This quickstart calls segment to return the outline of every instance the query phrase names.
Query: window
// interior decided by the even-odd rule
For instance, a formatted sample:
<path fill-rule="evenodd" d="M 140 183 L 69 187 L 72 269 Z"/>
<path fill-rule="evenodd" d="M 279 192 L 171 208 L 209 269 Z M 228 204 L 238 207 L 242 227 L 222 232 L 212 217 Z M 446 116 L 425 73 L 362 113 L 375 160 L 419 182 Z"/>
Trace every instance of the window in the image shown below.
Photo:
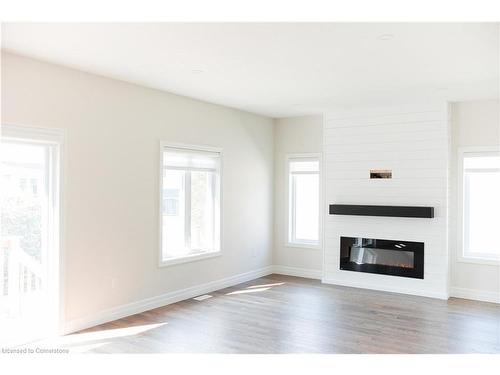
<path fill-rule="evenodd" d="M 170 216 L 178 216 L 179 214 L 179 189 L 164 189 L 163 192 L 163 205 L 164 203 L 163 211 L 165 215 Z"/>
<path fill-rule="evenodd" d="M 59 282 L 60 270 L 59 226 L 60 208 L 59 204 L 60 190 L 60 158 L 64 132 L 54 129 L 45 129 L 11 125 L 2 125 L 2 138 L 0 144 L 0 229 L 0 326 L 2 330 L 0 344 L 9 345 L 17 345 L 45 337 L 57 331 L 59 322 Z"/>
<path fill-rule="evenodd" d="M 499 215 L 500 209 L 500 155 L 498 151 L 463 152 L 461 156 L 462 167 L 463 207 L 462 213 L 463 221 L 462 241 L 463 245 L 463 258 L 500 261 L 500 243 L 495 240 L 499 227 L 500 219 Z"/>
<path fill-rule="evenodd" d="M 289 198 L 288 211 L 288 244 L 293 246 L 308 247 L 319 247 L 319 227 L 320 223 L 319 216 L 320 193 L 319 160 L 317 156 L 288 157 L 288 192 Z"/>
<path fill-rule="evenodd" d="M 161 192 L 161 256 L 160 265 L 173 264 L 203 258 L 220 254 L 220 211 L 221 151 L 207 148 L 176 146 L 170 146 L 162 143 L 161 148 L 162 165 Z"/>
<path fill-rule="evenodd" d="M 38 188 L 37 179 L 31 179 L 31 183 L 32 191 L 33 195 L 36 196 L 38 191 Z"/>

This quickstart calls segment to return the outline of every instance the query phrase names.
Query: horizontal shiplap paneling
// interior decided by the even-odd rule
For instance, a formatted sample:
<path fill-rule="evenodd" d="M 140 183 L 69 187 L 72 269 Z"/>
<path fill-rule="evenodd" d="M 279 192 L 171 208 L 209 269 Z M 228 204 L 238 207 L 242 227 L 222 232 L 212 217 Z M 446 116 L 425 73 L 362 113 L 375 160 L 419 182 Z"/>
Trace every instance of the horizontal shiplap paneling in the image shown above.
<path fill-rule="evenodd" d="M 446 106 L 439 108 L 377 110 L 338 114 L 330 113 L 325 114 L 323 146 L 324 144 L 325 203 L 425 206 L 435 207 L 435 218 L 427 219 L 328 215 L 327 206 L 324 227 L 324 259 L 325 281 L 355 286 L 366 285 L 379 290 L 400 290 L 407 293 L 442 297 L 446 295 L 448 275 L 447 220 L 448 127 Z M 425 242 L 425 272 L 423 280 L 359 273 L 339 270 L 340 236 L 356 236 Z M 393 178 L 389 180 L 369 180 L 369 169 L 391 169 Z"/>
<path fill-rule="evenodd" d="M 333 128 L 325 130 L 325 134 L 323 143 L 332 146 L 343 145 L 339 141 L 338 137 L 355 137 L 357 145 L 374 143 L 381 144 L 396 144 L 401 143 L 405 144 L 410 139 L 413 141 L 423 141 L 435 139 L 447 138 L 447 133 L 441 129 L 436 129 L 436 124 L 430 126 L 421 127 L 417 130 L 409 129 L 402 131 L 396 125 L 376 127 L 372 129 L 356 128 L 357 129 L 343 128 L 344 129 Z"/>
<path fill-rule="evenodd" d="M 364 127 L 383 126 L 393 124 L 415 128 L 418 128 L 419 124 L 425 124 L 431 122 L 436 123 L 437 128 L 440 126 L 440 122 L 446 119 L 440 111 L 429 111 L 427 112 L 418 112 L 402 113 L 383 115 L 372 115 L 368 114 L 360 116 L 356 115 L 345 117 L 337 118 L 331 114 L 326 114 L 325 119 L 325 128 L 341 128 Z"/>
<path fill-rule="evenodd" d="M 388 159 L 384 160 L 377 155 L 372 158 L 367 157 L 365 160 L 345 160 L 339 161 L 333 156 L 329 157 L 325 157 L 325 162 L 329 169 L 357 170 L 366 172 L 372 169 L 392 169 L 394 174 L 397 175 L 399 171 L 404 169 L 408 171 L 419 169 L 427 170 L 428 169 L 439 169 L 447 171 L 447 165 L 441 160 L 437 160 L 433 158 L 417 159 L 391 159 L 393 160 Z M 331 175 L 330 170 L 326 170 L 329 176 Z"/>

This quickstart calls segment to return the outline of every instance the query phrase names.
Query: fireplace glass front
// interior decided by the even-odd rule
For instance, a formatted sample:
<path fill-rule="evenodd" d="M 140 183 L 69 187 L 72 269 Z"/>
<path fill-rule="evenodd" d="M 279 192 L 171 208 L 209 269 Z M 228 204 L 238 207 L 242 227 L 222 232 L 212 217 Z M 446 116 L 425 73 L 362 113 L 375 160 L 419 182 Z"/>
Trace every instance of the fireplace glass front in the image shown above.
<path fill-rule="evenodd" d="M 382 274 L 423 279 L 424 275 L 423 269 L 424 265 L 424 243 L 420 242 L 416 242 L 355 237 L 341 237 L 341 246 L 340 269 L 344 270 Z"/>

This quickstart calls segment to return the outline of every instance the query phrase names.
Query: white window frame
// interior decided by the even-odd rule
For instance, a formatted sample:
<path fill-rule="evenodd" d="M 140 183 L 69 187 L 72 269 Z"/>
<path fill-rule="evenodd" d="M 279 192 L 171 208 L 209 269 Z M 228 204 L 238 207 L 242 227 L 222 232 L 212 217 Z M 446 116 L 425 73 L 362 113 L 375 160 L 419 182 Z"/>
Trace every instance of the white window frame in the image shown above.
<path fill-rule="evenodd" d="M 67 334 L 67 330 L 65 318 L 65 277 L 64 228 L 64 206 L 63 193 L 65 189 L 64 173 L 65 169 L 65 145 L 66 133 L 65 129 L 47 128 L 9 124 L 1 124 L 1 137 L 33 144 L 43 144 L 49 146 L 49 169 L 46 178 L 51 194 L 49 203 L 50 207 L 48 220 L 50 228 L 48 242 L 48 247 L 52 250 L 48 258 L 48 276 L 49 306 L 51 319 L 46 330 L 47 335 Z"/>
<path fill-rule="evenodd" d="M 465 191 L 464 187 L 465 183 L 463 166 L 464 164 L 464 158 L 469 155 L 482 155 L 486 156 L 500 153 L 500 146 L 485 146 L 483 147 L 462 147 L 458 149 L 458 164 L 457 168 L 458 184 L 457 192 L 458 190 L 457 218 L 458 222 L 457 229 L 457 261 L 465 263 L 483 264 L 492 265 L 500 265 L 500 259 L 490 257 L 486 254 L 483 255 L 479 254 L 476 255 L 468 254 L 465 247 L 466 241 L 465 237 L 467 232 L 465 229 L 466 221 L 465 214 Z"/>
<path fill-rule="evenodd" d="M 158 266 L 163 267 L 191 262 L 222 256 L 223 244 L 222 230 L 223 226 L 223 178 L 223 148 L 201 145 L 197 145 L 178 143 L 174 143 L 166 141 L 160 141 L 159 153 L 160 151 L 159 176 L 159 243 Z M 167 260 L 163 259 L 163 180 L 164 160 L 163 156 L 165 148 L 171 148 L 184 149 L 189 151 L 214 152 L 220 154 L 219 171 L 219 238 L 219 246 L 217 251 L 213 251 L 201 253 L 188 254 Z M 190 195 L 190 192 L 185 193 Z"/>
<path fill-rule="evenodd" d="M 285 234 L 285 247 L 309 249 L 318 250 L 322 249 L 322 202 L 322 158 L 320 153 L 294 153 L 292 154 L 287 154 L 285 158 L 285 193 L 286 203 L 285 226 L 286 229 Z M 294 240 L 293 238 L 293 229 L 295 218 L 292 211 L 294 209 L 291 204 L 291 195 L 290 162 L 295 161 L 299 161 L 302 160 L 311 160 L 318 161 L 319 165 L 319 170 L 318 174 L 319 182 L 318 216 L 318 241 L 314 242 Z"/>

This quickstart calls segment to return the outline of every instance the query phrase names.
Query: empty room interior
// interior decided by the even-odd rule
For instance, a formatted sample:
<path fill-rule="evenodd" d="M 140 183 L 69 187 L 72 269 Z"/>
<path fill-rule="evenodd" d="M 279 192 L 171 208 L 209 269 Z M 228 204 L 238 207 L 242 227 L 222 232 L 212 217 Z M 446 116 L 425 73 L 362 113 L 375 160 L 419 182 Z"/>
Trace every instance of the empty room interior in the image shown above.
<path fill-rule="evenodd" d="M 378 354 L 500 354 L 500 222 L 499 23 L 8 23 L 1 24 L 1 136 L 0 346 L 13 351 L 27 348 L 74 353 Z"/>

